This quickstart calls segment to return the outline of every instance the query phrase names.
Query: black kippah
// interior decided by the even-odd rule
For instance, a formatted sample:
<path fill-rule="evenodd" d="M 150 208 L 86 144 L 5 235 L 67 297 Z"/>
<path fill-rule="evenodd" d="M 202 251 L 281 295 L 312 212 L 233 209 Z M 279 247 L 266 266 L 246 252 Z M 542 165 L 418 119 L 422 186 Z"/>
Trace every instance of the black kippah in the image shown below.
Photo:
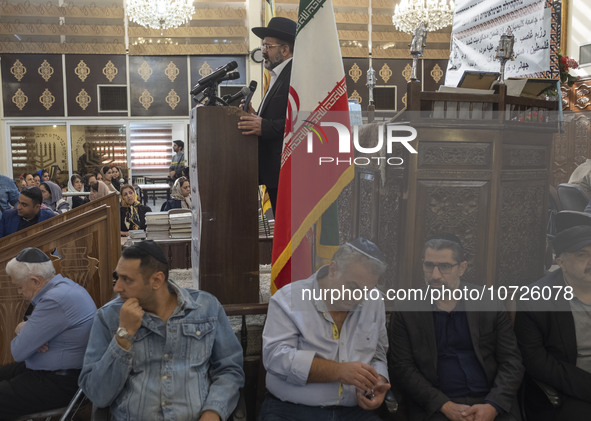
<path fill-rule="evenodd" d="M 44 252 L 37 248 L 30 247 L 24 249 L 16 255 L 16 260 L 20 262 L 35 263 L 41 263 L 50 261 L 50 258 Z"/>
<path fill-rule="evenodd" d="M 438 233 L 434 234 L 427 239 L 427 241 L 432 240 L 439 239 L 449 241 L 457 244 L 461 247 L 463 248 L 462 244 L 459 238 L 455 235 L 450 233 L 442 232 L 443 233 Z"/>

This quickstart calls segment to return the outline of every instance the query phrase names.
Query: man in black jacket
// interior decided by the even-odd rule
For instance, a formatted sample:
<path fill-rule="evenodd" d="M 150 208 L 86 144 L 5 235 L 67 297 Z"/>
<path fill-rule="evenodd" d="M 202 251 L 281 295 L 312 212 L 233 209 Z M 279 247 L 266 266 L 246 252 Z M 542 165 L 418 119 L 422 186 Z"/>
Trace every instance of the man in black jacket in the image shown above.
<path fill-rule="evenodd" d="M 520 419 L 516 397 L 524 371 L 512 326 L 503 305 L 485 296 L 481 301 L 472 292 L 482 291 L 482 287 L 461 282 L 460 278 L 467 269 L 467 263 L 460 240 L 455 235 L 443 233 L 429 239 L 425 244 L 423 266 L 425 281 L 430 291 L 440 291 L 440 296 L 433 295 L 433 305 L 429 299 L 401 302 L 392 316 L 389 333 L 390 346 L 388 351 L 390 378 L 402 394 L 409 421 L 471 420 L 480 421 L 507 421 Z"/>
<path fill-rule="evenodd" d="M 250 115 L 241 117 L 237 127 L 245 135 L 259 135 L 258 159 L 259 171 L 259 184 L 266 185 L 274 213 L 276 204 L 284 133 L 292 63 L 293 52 L 296 32 L 296 23 L 290 19 L 279 17 L 273 17 L 267 27 L 257 27 L 252 29 L 253 33 L 262 39 L 262 52 L 264 59 L 264 67 L 271 72 L 271 81 L 257 113 L 250 105 L 249 110 Z"/>
<path fill-rule="evenodd" d="M 519 345 L 523 356 L 526 373 L 524 404 L 528 418 L 538 421 L 579 421 L 588 420 L 591 413 L 591 226 L 574 226 L 558 233 L 552 243 L 560 269 L 551 272 L 530 286 L 529 300 L 519 301 L 515 324 L 515 328 Z M 558 394 L 560 401 L 553 407 L 543 392 L 544 386 L 551 386 Z"/>

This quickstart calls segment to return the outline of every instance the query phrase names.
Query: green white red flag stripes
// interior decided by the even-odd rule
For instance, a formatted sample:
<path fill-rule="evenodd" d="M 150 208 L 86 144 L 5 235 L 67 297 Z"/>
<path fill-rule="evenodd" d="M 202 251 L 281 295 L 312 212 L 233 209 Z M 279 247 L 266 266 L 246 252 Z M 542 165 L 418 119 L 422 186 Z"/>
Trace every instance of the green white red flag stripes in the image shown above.
<path fill-rule="evenodd" d="M 343 128 L 350 129 L 346 84 L 332 1 L 302 0 L 299 7 L 297 31 L 291 77 L 290 91 L 278 192 L 278 197 L 273 246 L 271 289 L 272 293 L 286 284 L 309 275 L 311 271 L 309 246 L 315 242 L 311 229 L 329 207 L 338 197 L 343 188 L 353 179 L 352 147 L 343 147 L 337 128 L 322 123 L 338 124 Z M 332 157 L 341 161 L 339 165 L 321 165 L 319 157 Z"/>

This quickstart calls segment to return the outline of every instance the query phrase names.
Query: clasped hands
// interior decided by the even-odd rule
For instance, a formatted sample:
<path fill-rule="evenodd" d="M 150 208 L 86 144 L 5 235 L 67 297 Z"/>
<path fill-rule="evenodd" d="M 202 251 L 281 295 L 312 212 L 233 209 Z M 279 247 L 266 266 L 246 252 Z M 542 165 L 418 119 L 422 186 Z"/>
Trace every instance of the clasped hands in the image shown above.
<path fill-rule="evenodd" d="M 366 410 L 375 410 L 381 405 L 385 397 L 386 392 L 390 389 L 390 385 L 384 377 L 378 374 L 372 366 L 358 361 L 354 362 L 343 362 L 339 364 L 339 372 L 338 377 L 341 384 L 352 385 L 356 387 L 356 395 L 359 406 Z"/>
<path fill-rule="evenodd" d="M 497 415 L 496 409 L 491 405 L 487 403 L 482 404 L 468 405 L 455 403 L 451 401 L 447 401 L 441 408 L 441 412 L 451 421 L 491 421 L 495 419 Z"/>

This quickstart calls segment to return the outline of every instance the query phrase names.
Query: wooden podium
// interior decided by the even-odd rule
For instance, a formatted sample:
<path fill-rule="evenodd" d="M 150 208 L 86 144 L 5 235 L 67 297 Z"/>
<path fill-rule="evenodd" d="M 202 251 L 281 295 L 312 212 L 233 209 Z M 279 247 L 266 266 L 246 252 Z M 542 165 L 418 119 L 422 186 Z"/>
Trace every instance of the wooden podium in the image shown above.
<path fill-rule="evenodd" d="M 202 210 L 202 228 L 199 265 L 199 288 L 213 294 L 224 304 L 249 303 L 257 303 L 259 298 L 258 213 L 258 138 L 254 136 L 244 136 L 237 128 L 238 118 L 246 113 L 235 107 L 199 107 L 191 112 L 191 136 L 196 136 L 197 154 L 197 169 Z"/>

